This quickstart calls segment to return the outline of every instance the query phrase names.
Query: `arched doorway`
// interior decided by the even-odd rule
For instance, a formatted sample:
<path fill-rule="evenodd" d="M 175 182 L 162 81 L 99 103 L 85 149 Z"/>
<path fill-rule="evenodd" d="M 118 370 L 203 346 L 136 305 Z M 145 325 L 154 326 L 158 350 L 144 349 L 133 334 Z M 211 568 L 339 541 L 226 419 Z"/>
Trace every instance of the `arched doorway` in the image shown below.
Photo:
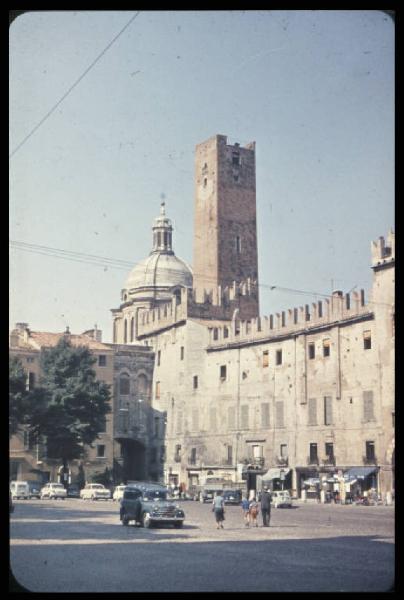
<path fill-rule="evenodd" d="M 146 480 L 146 473 L 145 446 L 137 440 L 122 438 L 117 440 L 121 446 L 121 473 L 120 473 L 123 483 L 134 480 Z"/>

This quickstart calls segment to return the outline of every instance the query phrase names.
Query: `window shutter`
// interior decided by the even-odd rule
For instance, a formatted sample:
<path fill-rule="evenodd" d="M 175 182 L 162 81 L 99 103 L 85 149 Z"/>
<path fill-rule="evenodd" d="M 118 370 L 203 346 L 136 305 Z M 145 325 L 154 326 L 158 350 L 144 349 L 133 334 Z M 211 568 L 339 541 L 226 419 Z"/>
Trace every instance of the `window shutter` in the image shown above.
<path fill-rule="evenodd" d="M 332 398 L 330 397 L 324 397 L 324 424 L 327 425 L 331 425 L 332 423 Z"/>
<path fill-rule="evenodd" d="M 365 391 L 363 392 L 364 414 L 364 421 L 366 422 L 373 421 L 374 419 L 373 396 L 373 391 Z"/>
<path fill-rule="evenodd" d="M 269 403 L 262 403 L 261 406 L 261 426 L 264 427 L 268 427 L 270 423 L 269 416 Z"/>
<path fill-rule="evenodd" d="M 276 427 L 283 427 L 284 425 L 284 405 L 283 401 L 280 401 L 275 403 L 276 413 Z"/>
<path fill-rule="evenodd" d="M 241 408 L 241 426 L 244 428 L 248 428 L 248 419 L 249 413 L 248 415 L 249 406 L 247 405 L 242 405 Z"/>
<path fill-rule="evenodd" d="M 308 402 L 308 425 L 317 425 L 317 402 L 316 398 L 310 398 Z"/>

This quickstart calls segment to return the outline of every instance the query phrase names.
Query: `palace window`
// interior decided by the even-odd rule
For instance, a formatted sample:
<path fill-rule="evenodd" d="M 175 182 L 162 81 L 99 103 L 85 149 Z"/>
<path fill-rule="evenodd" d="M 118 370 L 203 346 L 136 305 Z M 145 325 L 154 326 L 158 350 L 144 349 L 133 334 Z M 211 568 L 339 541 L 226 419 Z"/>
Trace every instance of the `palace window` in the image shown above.
<path fill-rule="evenodd" d="M 312 342 L 308 344 L 308 355 L 309 359 L 314 359 L 315 357 L 315 344 L 316 343 Z"/>
<path fill-rule="evenodd" d="M 374 441 L 366 441 L 366 459 L 369 460 L 374 460 L 375 458 L 375 445 Z"/>
<path fill-rule="evenodd" d="M 180 360 L 184 360 L 184 348 L 182 345 L 180 348 Z"/>
<path fill-rule="evenodd" d="M 282 363 L 282 350 L 277 350 L 276 353 L 276 365 L 281 365 Z"/>
<path fill-rule="evenodd" d="M 324 339 L 323 342 L 323 356 L 325 357 L 329 357 L 330 355 L 330 340 L 328 339 Z"/>
<path fill-rule="evenodd" d="M 105 445 L 98 444 L 97 447 L 97 456 L 98 458 L 103 457 L 105 457 Z"/>
<path fill-rule="evenodd" d="M 105 367 L 107 362 L 106 357 L 106 355 L 99 355 L 98 358 L 98 366 L 103 367 Z"/>
<path fill-rule="evenodd" d="M 310 443 L 309 450 L 309 456 L 310 464 L 314 464 L 318 462 L 318 456 L 317 447 L 317 443 Z"/>
<path fill-rule="evenodd" d="M 197 389 L 198 387 L 198 377 L 199 376 L 195 375 L 193 377 L 193 389 Z"/>
<path fill-rule="evenodd" d="M 227 374 L 227 369 L 226 365 L 221 365 L 220 368 L 220 378 L 222 381 L 226 380 Z"/>
<path fill-rule="evenodd" d="M 119 391 L 120 395 L 129 395 L 130 391 L 130 380 L 128 375 L 126 374 L 122 374 L 119 379 Z"/>

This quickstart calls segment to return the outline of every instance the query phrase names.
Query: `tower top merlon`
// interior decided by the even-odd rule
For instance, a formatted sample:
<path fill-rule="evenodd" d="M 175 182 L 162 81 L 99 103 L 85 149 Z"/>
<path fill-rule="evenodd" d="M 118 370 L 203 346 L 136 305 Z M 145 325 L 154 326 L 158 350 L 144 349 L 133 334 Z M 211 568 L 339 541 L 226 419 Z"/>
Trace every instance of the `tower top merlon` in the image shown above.
<path fill-rule="evenodd" d="M 376 241 L 372 241 L 371 246 L 372 264 L 372 268 L 376 268 L 381 266 L 395 261 L 395 234 L 391 228 L 387 236 L 387 242 L 383 236 L 381 236 Z"/>

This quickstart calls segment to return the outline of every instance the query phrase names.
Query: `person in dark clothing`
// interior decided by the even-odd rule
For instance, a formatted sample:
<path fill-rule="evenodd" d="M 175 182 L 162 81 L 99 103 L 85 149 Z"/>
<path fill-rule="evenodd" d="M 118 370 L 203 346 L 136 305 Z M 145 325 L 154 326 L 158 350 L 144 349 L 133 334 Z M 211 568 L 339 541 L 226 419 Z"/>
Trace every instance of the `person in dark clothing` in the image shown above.
<path fill-rule="evenodd" d="M 270 527 L 271 505 L 272 496 L 267 485 L 263 489 L 261 497 L 261 508 L 263 523 L 263 527 Z"/>

